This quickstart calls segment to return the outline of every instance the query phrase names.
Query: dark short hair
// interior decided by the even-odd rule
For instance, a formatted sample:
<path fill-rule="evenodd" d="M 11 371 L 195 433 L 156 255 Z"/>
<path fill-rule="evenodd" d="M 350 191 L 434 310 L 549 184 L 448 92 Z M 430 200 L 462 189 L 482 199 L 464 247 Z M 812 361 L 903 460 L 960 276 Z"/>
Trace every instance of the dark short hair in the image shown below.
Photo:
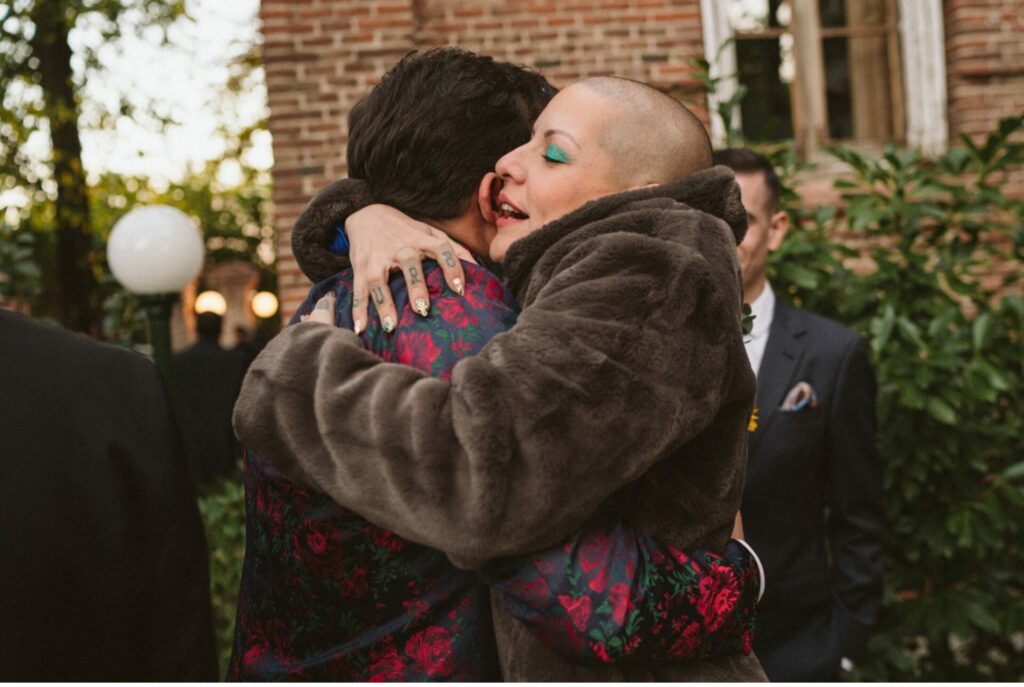
<path fill-rule="evenodd" d="M 713 152 L 713 158 L 714 164 L 727 166 L 737 173 L 753 173 L 762 172 L 768 194 L 768 210 L 773 213 L 780 208 L 781 186 L 779 178 L 771 162 L 763 155 L 753 150 L 746 148 L 728 148 Z"/>
<path fill-rule="evenodd" d="M 541 75 L 527 69 L 454 48 L 439 48 L 406 56 L 388 72 L 371 92 L 354 106 L 349 115 L 348 163 L 350 176 L 367 182 L 375 200 L 423 219 L 452 219 L 464 213 L 484 174 L 493 170 L 499 157 L 529 140 L 533 122 L 557 91 Z"/>
<path fill-rule="evenodd" d="M 221 315 L 209 311 L 196 314 L 196 332 L 200 339 L 205 340 L 219 340 L 221 333 L 223 320 Z"/>

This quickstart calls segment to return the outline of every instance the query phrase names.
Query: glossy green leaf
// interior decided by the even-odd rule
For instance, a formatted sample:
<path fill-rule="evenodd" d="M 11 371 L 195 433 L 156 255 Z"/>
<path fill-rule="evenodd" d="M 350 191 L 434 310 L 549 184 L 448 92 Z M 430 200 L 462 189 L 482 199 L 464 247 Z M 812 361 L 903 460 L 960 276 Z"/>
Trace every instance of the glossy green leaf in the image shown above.
<path fill-rule="evenodd" d="M 944 401 L 936 397 L 929 397 L 926 402 L 926 408 L 929 414 L 938 421 L 948 425 L 954 425 L 957 420 L 956 412 Z"/>

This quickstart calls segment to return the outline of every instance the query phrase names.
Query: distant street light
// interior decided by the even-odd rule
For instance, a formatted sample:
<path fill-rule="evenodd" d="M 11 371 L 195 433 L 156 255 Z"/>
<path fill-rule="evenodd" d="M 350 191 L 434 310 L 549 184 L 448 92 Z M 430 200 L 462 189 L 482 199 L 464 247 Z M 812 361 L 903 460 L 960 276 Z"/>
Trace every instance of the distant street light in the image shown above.
<path fill-rule="evenodd" d="M 277 297 L 272 293 L 268 291 L 262 291 L 255 294 L 252 299 L 251 304 L 252 311 L 257 317 L 265 319 L 269 318 L 277 313 L 279 305 Z"/>
<path fill-rule="evenodd" d="M 202 268 L 205 250 L 201 234 L 193 222 L 184 212 L 168 206 L 154 205 L 135 208 L 123 216 L 115 225 L 109 237 L 107 248 L 108 259 L 113 275 L 126 289 L 139 295 L 139 303 L 147 317 L 154 358 L 168 385 L 172 385 L 170 322 L 171 309 L 184 287 L 194 279 Z"/>
<path fill-rule="evenodd" d="M 223 316 L 227 310 L 227 304 L 223 295 L 216 291 L 209 290 L 201 293 L 196 297 L 194 308 L 196 314 L 211 312 Z"/>

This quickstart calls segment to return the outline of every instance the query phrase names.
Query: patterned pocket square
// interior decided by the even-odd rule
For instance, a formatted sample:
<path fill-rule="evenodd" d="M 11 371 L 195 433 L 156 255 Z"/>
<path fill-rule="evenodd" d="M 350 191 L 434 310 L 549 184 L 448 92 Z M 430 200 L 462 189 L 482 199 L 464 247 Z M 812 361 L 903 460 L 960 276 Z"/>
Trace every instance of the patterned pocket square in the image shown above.
<path fill-rule="evenodd" d="M 807 382 L 801 381 L 794 386 L 787 394 L 780 408 L 781 412 L 798 412 L 808 407 L 813 408 L 818 405 L 818 400 L 815 391 Z"/>

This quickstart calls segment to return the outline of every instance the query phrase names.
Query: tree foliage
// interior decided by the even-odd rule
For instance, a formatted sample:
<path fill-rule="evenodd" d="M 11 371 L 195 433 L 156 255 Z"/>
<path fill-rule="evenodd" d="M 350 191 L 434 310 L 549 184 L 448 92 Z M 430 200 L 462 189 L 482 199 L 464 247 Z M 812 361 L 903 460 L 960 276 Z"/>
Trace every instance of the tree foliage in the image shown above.
<path fill-rule="evenodd" d="M 99 50 L 121 50 L 119 39 L 130 33 L 144 35 L 149 43 L 184 13 L 186 0 L 18 0 L 0 8 L 0 67 L 6 75 L 0 86 L 4 104 L 0 121 L 0 198 L 14 204 L 0 210 L 9 225 L 5 231 L 18 241 L 1 258 L 0 296 L 15 297 L 37 317 L 60 321 L 63 325 L 125 344 L 145 342 L 145 326 L 130 294 L 124 293 L 110 275 L 105 259 L 106 238 L 117 219 L 137 203 L 163 203 L 177 207 L 198 219 L 207 239 L 209 264 L 240 258 L 261 268 L 264 289 L 275 287 L 273 237 L 267 212 L 270 176 L 246 163 L 254 135 L 266 128 L 262 120 L 239 122 L 237 117 L 217 118 L 225 152 L 202 167 L 189 169 L 182 181 L 155 184 L 144 178 L 94 170 L 88 178 L 82 172 L 77 130 L 109 130 L 118 118 L 127 117 L 163 126 L 169 123 L 158 104 L 122 88 L 114 102 L 83 97 L 86 79 L 109 84 L 111 77 L 99 58 Z M 239 100 L 262 89 L 258 46 L 247 38 L 231 41 L 227 80 L 217 95 L 216 111 L 237 112 Z M 41 74 L 55 61 L 70 71 L 62 83 L 73 92 L 72 107 L 52 107 Z M 75 153 L 69 156 L 57 137 L 49 135 L 60 115 L 74 128 Z M 59 17 L 61 30 L 73 27 L 86 37 L 75 38 L 75 53 L 68 51 L 68 34 L 53 27 Z M 236 171 L 230 184 L 219 183 L 225 166 Z M 74 174 L 63 173 L 60 159 L 73 159 Z M 42 49 L 40 40 L 45 33 L 50 48 Z"/>
<path fill-rule="evenodd" d="M 771 259 L 769 276 L 793 301 L 849 324 L 868 340 L 879 384 L 879 444 L 884 466 L 884 504 L 890 530 L 886 546 L 886 589 L 883 616 L 870 645 L 870 657 L 856 672 L 858 678 L 889 680 L 1023 680 L 1024 676 L 1024 449 L 1024 345 L 1021 338 L 1024 309 L 1019 282 L 1024 234 L 1024 205 L 1001 191 L 1006 172 L 1024 164 L 1024 146 L 1017 142 L 1024 127 L 1024 117 L 1007 118 L 980 145 L 966 138 L 935 161 L 923 160 L 917 151 L 888 148 L 879 160 L 840 145 L 828 152 L 849 165 L 851 175 L 835 184 L 845 193 L 842 214 L 830 208 L 798 212 L 803 224 Z M 869 244 L 867 254 L 857 253 L 831 238 L 838 232 Z"/>
<path fill-rule="evenodd" d="M 101 45 L 115 38 L 121 30 L 120 18 L 129 13 L 145 24 L 167 23 L 184 12 L 184 0 L 15 0 L 0 7 L 0 193 L 18 188 L 32 204 L 52 203 L 48 230 L 55 232 L 54 263 L 56 276 L 48 300 L 62 325 L 80 331 L 96 333 L 100 309 L 99 280 L 92 253 L 93 229 L 86 175 L 83 165 L 80 131 L 81 108 L 80 87 L 97 66 L 96 52 L 87 48 L 82 56 L 83 68 L 76 71 L 69 36 L 76 27 L 87 20 L 99 33 Z M 37 160 L 27 150 L 32 138 L 42 135 L 48 138 L 49 159 Z"/>
<path fill-rule="evenodd" d="M 30 302 L 37 297 L 41 290 L 41 272 L 35 258 L 35 236 L 27 232 L 18 232 L 16 228 L 0 221 L 0 302 L 7 301 L 14 303 Z"/>

